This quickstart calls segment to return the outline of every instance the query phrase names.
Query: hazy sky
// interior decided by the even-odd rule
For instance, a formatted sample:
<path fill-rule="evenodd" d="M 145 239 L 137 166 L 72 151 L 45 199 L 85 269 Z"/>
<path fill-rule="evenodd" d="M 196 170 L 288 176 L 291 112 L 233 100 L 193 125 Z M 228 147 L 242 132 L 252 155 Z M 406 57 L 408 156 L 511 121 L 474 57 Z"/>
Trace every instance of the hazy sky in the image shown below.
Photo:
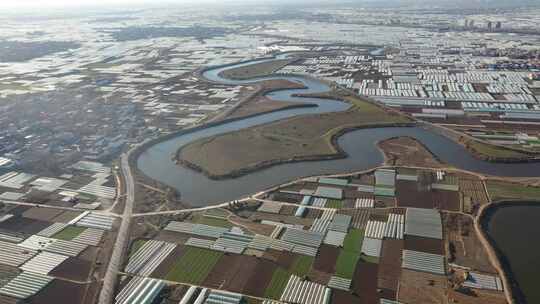
<path fill-rule="evenodd" d="M 176 3 L 186 3 L 193 2 L 196 0 L 0 0 L 0 7 L 7 7 L 11 8 L 26 7 L 24 8 L 33 7 L 57 7 L 80 6 L 90 6 L 111 5 L 115 5 L 130 4 L 128 5 L 147 3 L 157 3 L 161 2 Z M 218 3 L 222 1 L 216 0 L 203 0 L 201 1 L 206 3 L 210 2 L 214 2 Z M 197 0 L 198 3 L 202 0 Z"/>

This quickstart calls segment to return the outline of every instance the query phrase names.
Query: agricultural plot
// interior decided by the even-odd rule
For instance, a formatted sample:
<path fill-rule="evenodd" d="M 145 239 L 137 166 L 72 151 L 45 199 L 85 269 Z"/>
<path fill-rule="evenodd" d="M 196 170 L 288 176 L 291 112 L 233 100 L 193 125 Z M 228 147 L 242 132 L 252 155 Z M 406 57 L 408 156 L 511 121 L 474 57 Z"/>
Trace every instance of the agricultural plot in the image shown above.
<path fill-rule="evenodd" d="M 222 252 L 198 248 L 189 248 L 186 252 L 172 267 L 166 277 L 167 280 L 195 284 L 201 284 L 223 254 Z"/>
<path fill-rule="evenodd" d="M 399 284 L 398 297 L 403 303 L 447 303 L 446 294 L 448 286 L 447 285 L 447 280 L 445 276 L 405 269 L 403 269 Z"/>
<path fill-rule="evenodd" d="M 129 252 L 129 257 L 133 256 L 147 241 L 148 240 L 136 240 L 131 246 L 131 248 Z"/>
<path fill-rule="evenodd" d="M 41 208 L 35 207 L 29 209 L 22 214 L 23 217 L 36 220 L 47 221 L 52 221 L 52 219 L 61 214 L 63 211 L 59 209 L 47 208 Z"/>
<path fill-rule="evenodd" d="M 377 289 L 377 281 L 378 265 L 361 261 L 358 264 L 354 273 L 354 277 L 352 281 L 351 289 L 354 293 L 358 295 L 359 299 L 358 303 L 379 303 L 379 295 Z"/>
<path fill-rule="evenodd" d="M 356 265 L 359 259 L 360 255 L 358 252 L 349 251 L 342 249 L 340 253 L 336 262 L 336 269 L 335 274 L 342 278 L 352 279 L 353 275 L 355 271 Z"/>
<path fill-rule="evenodd" d="M 216 264 L 203 282 L 203 285 L 211 288 L 222 289 L 230 291 L 243 293 L 250 280 L 253 278 L 252 274 L 256 276 L 257 275 L 254 271 L 258 263 L 257 258 L 250 256 L 235 254 L 228 254 L 222 256 Z"/>
<path fill-rule="evenodd" d="M 319 249 L 318 255 L 317 255 L 313 266 L 316 270 L 327 273 L 334 273 L 337 259 L 340 253 L 339 249 L 335 247 L 327 245 L 322 245 Z"/>
<path fill-rule="evenodd" d="M 332 199 L 328 199 L 328 200 L 325 207 L 328 208 L 341 209 L 343 206 L 343 202 L 342 200 Z"/>
<path fill-rule="evenodd" d="M 69 226 L 54 235 L 53 234 L 52 238 L 69 241 L 73 240 L 86 230 L 87 229 L 83 227 L 73 226 Z"/>
<path fill-rule="evenodd" d="M 350 230 L 346 237 L 344 241 L 343 249 L 348 251 L 355 252 L 360 252 L 362 245 L 362 244 L 364 237 L 364 230 L 362 229 L 350 229 Z"/>
<path fill-rule="evenodd" d="M 489 203 L 489 200 L 486 193 L 483 182 L 479 180 L 469 179 L 465 179 L 459 178 L 459 185 L 460 191 L 462 191 L 465 196 L 470 198 L 473 204 L 478 204 L 483 205 Z"/>
<path fill-rule="evenodd" d="M 275 264 L 268 260 L 264 259 L 259 259 L 257 264 L 250 277 L 247 284 L 244 289 L 245 293 L 251 295 L 259 297 L 264 297 L 267 287 L 270 283 L 272 279 L 274 272 L 276 268 Z"/>
<path fill-rule="evenodd" d="M 225 219 L 215 217 L 207 216 L 202 216 L 197 222 L 197 223 L 206 225 L 211 226 L 227 228 L 231 228 L 232 224 L 228 221 Z"/>
<path fill-rule="evenodd" d="M 535 201 L 539 199 L 540 195 L 540 187 L 528 186 L 516 183 L 510 183 L 501 181 L 487 180 L 487 188 L 492 201 L 498 201 L 508 199 L 530 200 Z"/>
<path fill-rule="evenodd" d="M 366 226 L 371 210 L 365 209 L 356 209 L 354 210 L 342 210 L 341 209 L 340 214 L 346 214 L 352 216 L 351 225 L 351 227 L 358 229 L 362 229 Z"/>
<path fill-rule="evenodd" d="M 401 257 L 404 244 L 404 240 L 383 239 L 382 250 L 378 271 L 378 280 L 377 284 L 378 288 L 386 291 L 393 296 L 390 298 L 394 298 L 397 294 L 399 279 L 401 272 Z"/>
<path fill-rule="evenodd" d="M 265 291 L 264 297 L 269 298 L 276 299 L 280 299 L 281 296 L 291 276 L 289 272 L 281 268 L 277 268 L 274 272 L 271 280 L 268 286 Z"/>
<path fill-rule="evenodd" d="M 310 270 L 313 263 L 314 259 L 313 257 L 303 255 L 299 255 L 294 261 L 290 267 L 290 271 L 294 274 L 301 277 L 307 275 Z"/>

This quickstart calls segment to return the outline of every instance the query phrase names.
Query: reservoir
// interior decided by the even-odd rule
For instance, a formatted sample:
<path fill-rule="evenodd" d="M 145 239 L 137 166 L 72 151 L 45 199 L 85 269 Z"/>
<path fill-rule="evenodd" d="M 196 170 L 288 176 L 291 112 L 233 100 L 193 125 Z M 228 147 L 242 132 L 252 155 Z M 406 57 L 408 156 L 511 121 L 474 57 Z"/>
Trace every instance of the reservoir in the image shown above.
<path fill-rule="evenodd" d="M 533 206 L 531 205 L 520 204 L 515 206 L 498 208 L 488 219 L 487 232 L 493 240 L 495 245 L 504 256 L 510 269 L 512 277 L 516 280 L 527 304 L 540 303 L 540 290 L 538 287 L 538 277 L 540 273 L 540 242 L 537 234 L 540 230 L 540 205 Z"/>

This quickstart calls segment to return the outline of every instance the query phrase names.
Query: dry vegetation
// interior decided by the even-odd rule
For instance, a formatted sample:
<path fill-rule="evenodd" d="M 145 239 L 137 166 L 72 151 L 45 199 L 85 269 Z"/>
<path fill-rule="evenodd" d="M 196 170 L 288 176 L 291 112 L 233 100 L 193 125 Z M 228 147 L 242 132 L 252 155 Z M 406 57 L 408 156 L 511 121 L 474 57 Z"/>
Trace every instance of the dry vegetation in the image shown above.
<path fill-rule="evenodd" d="M 310 104 L 300 104 L 295 102 L 291 102 L 272 100 L 265 96 L 266 93 L 278 89 L 290 89 L 305 88 L 302 84 L 285 80 L 269 80 L 258 84 L 259 87 L 253 95 L 247 97 L 247 100 L 231 111 L 226 117 L 228 119 L 244 117 L 264 113 L 281 110 L 292 107 L 308 106 Z"/>
<path fill-rule="evenodd" d="M 274 60 L 260 63 L 261 64 L 249 65 L 223 71 L 220 76 L 230 79 L 240 80 L 251 79 L 256 77 L 260 77 L 269 75 L 282 68 L 292 62 L 294 60 L 288 59 L 282 59 L 278 60 Z"/>
<path fill-rule="evenodd" d="M 385 155 L 386 162 L 388 165 L 399 166 L 412 166 L 438 168 L 443 166 L 443 164 L 437 160 L 435 156 L 421 143 L 413 138 L 409 137 L 397 137 L 382 141 L 378 145 Z"/>
<path fill-rule="evenodd" d="M 410 122 L 407 118 L 392 112 L 388 112 L 373 104 L 351 96 L 346 96 L 345 99 L 353 105 L 349 110 L 342 112 L 300 116 L 255 127 L 195 141 L 179 151 L 178 158 L 181 163 L 202 171 L 214 178 L 240 175 L 259 168 L 282 162 L 311 159 L 341 157 L 333 142 L 334 137 L 344 130 L 350 128 L 373 127 Z M 250 153 L 245 152 L 247 146 Z"/>

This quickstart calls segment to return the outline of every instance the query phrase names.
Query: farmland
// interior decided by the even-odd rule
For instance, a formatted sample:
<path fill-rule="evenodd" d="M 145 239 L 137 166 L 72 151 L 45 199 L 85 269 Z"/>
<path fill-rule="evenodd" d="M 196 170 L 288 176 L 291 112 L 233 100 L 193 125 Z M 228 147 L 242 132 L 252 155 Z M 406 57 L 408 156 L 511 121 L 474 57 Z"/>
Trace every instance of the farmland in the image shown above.
<path fill-rule="evenodd" d="M 338 200 L 332 199 L 327 201 L 326 208 L 328 208 L 341 209 L 343 206 L 343 202 L 342 200 Z"/>
<path fill-rule="evenodd" d="M 53 236 L 54 238 L 68 241 L 73 239 L 78 236 L 83 232 L 87 229 L 86 228 L 74 226 L 68 226 L 68 227 L 64 229 L 58 233 Z"/>
<path fill-rule="evenodd" d="M 491 180 L 487 180 L 487 188 L 490 196 L 493 201 L 498 201 L 507 199 L 530 200 L 534 201 L 540 199 L 540 187 L 527 186 L 522 184 L 516 183 L 512 183 L 501 181 Z"/>
<path fill-rule="evenodd" d="M 189 248 L 186 252 L 172 267 L 166 276 L 166 280 L 196 284 L 200 284 L 216 264 L 219 259 L 224 253 L 205 249 L 195 248 Z"/>
<path fill-rule="evenodd" d="M 202 216 L 197 222 L 201 224 L 209 225 L 212 226 L 228 228 L 232 227 L 232 224 L 228 221 L 226 219 L 222 219 L 214 217 L 208 216 Z"/>
<path fill-rule="evenodd" d="M 350 230 L 345 239 L 343 249 L 347 251 L 354 252 L 360 252 L 361 247 L 364 236 L 364 230 L 362 229 L 350 229 Z"/>
<path fill-rule="evenodd" d="M 274 272 L 271 279 L 270 283 L 266 289 L 264 296 L 267 298 L 279 299 L 291 275 L 288 271 L 280 268 L 277 268 Z"/>
<path fill-rule="evenodd" d="M 356 265 L 360 257 L 358 252 L 349 251 L 342 249 L 340 253 L 336 262 L 336 275 L 345 278 L 352 279 L 354 272 L 356 268 Z"/>
<path fill-rule="evenodd" d="M 290 271 L 294 274 L 301 277 L 307 275 L 313 263 L 314 258 L 312 257 L 307 256 L 303 255 L 299 255 L 295 260 L 291 266 Z"/>

